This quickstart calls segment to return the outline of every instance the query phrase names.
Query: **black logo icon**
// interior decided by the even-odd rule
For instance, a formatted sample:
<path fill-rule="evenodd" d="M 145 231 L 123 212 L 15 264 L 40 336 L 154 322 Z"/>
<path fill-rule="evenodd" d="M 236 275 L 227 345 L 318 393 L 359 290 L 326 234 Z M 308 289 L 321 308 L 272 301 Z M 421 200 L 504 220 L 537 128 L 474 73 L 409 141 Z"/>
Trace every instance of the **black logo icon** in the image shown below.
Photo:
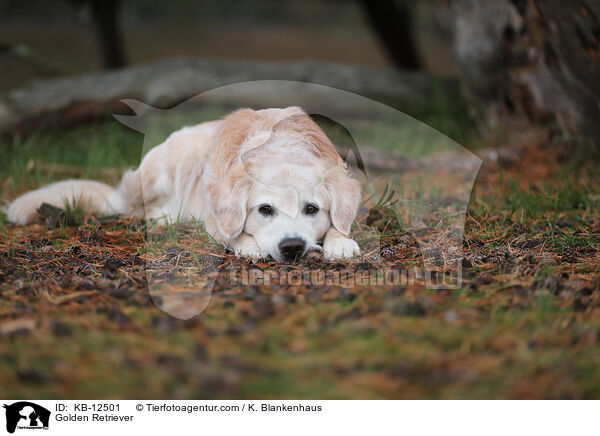
<path fill-rule="evenodd" d="M 23 429 L 48 429 L 50 416 L 51 412 L 45 408 L 34 403 L 25 401 L 23 401 L 3 406 L 6 410 L 6 428 L 9 433 L 14 433 L 16 428 Z"/>

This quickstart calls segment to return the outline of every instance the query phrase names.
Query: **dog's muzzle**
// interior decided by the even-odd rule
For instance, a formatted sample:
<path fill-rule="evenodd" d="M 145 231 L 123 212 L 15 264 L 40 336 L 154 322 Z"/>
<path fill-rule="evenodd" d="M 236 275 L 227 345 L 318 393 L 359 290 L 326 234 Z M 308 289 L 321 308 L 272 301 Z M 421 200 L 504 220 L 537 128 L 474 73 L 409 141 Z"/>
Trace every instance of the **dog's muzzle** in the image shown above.
<path fill-rule="evenodd" d="M 286 238 L 280 242 L 279 247 L 280 252 L 284 260 L 288 262 L 291 262 L 298 259 L 303 255 L 305 248 L 306 244 L 302 239 L 298 238 Z"/>

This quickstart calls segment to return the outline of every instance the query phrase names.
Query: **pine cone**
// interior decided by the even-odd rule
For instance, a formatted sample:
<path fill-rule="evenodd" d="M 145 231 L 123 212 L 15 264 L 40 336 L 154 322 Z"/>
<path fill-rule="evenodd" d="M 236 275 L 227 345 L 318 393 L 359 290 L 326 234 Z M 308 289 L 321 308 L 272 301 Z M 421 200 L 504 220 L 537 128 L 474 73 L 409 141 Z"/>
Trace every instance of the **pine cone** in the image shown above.
<path fill-rule="evenodd" d="M 578 255 L 577 250 L 573 247 L 569 246 L 564 248 L 563 248 L 561 256 L 562 257 L 562 261 L 566 263 L 576 263 L 578 259 Z"/>
<path fill-rule="evenodd" d="M 390 261 L 394 260 L 397 253 L 395 248 L 391 246 L 385 246 L 380 249 L 380 254 L 382 258 L 388 261 Z"/>

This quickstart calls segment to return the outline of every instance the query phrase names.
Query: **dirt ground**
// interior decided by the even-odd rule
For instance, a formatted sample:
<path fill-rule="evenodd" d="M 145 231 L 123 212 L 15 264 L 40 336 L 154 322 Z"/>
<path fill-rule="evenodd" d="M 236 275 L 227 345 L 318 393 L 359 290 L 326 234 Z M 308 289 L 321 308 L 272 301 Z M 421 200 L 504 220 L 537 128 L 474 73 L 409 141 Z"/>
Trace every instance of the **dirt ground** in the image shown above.
<path fill-rule="evenodd" d="M 600 398 L 600 195 L 597 174 L 569 158 L 569 147 L 540 143 L 529 146 L 517 162 L 485 164 L 478 177 L 467 215 L 462 261 L 437 273 L 450 276 L 461 266 L 462 286 L 427 289 L 421 281 L 375 286 L 278 284 L 243 285 L 243 276 L 254 272 L 349 274 L 410 268 L 420 264 L 423 254 L 412 235 L 402 231 L 384 232 L 375 250 L 366 250 L 354 261 L 327 263 L 316 253 L 294 264 L 249 261 L 237 258 L 203 238 L 196 227 L 153 230 L 142 219 L 81 217 L 70 225 L 49 213 L 46 222 L 19 228 L 6 223 L 0 245 L 0 381 L 4 397 L 19 398 L 438 398 Z M 180 300 L 207 306 L 200 315 L 183 321 L 158 309 Z M 359 219 L 387 229 L 387 209 L 361 210 Z"/>

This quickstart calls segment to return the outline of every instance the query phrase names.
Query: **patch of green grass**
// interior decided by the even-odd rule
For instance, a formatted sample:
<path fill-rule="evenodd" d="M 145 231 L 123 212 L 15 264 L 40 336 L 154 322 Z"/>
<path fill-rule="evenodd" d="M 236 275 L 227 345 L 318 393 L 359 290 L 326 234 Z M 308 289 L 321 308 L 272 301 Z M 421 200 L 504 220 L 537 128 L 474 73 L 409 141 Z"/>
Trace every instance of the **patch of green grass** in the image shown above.
<path fill-rule="evenodd" d="M 0 221 L 0 227 L 2 231 L 2 237 L 6 246 L 6 253 L 8 257 L 12 257 L 14 254 L 15 247 L 16 241 L 16 237 L 10 235 L 6 227 L 4 220 Z"/>
<path fill-rule="evenodd" d="M 142 146 L 142 135 L 114 121 L 110 121 L 58 131 L 37 132 L 25 138 L 18 137 L 0 140 L 0 161 L 4 162 L 0 169 L 0 181 L 10 179 L 14 188 L 20 191 L 35 188 L 50 182 L 71 178 L 86 178 L 103 179 L 109 182 L 116 182 L 119 177 L 118 169 L 130 166 L 135 166 L 140 162 Z M 73 174 L 65 174 L 61 169 L 45 168 L 30 163 L 55 164 L 75 167 L 81 173 Z M 115 167 L 115 176 L 110 180 L 98 169 Z"/>
<path fill-rule="evenodd" d="M 473 130 L 475 124 L 469 114 L 469 110 L 464 98 L 457 94 L 453 95 L 449 95 L 444 92 L 440 83 L 434 82 L 433 87 L 432 109 L 430 113 L 424 115 L 421 120 L 428 125 L 447 136 L 453 140 L 461 144 L 469 144 L 473 143 L 472 139 L 475 134 Z"/>
<path fill-rule="evenodd" d="M 558 252 L 568 247 L 577 247 L 584 248 L 586 247 L 595 248 L 600 245 L 600 234 L 592 234 L 583 236 L 566 233 L 559 235 L 550 235 L 545 238 L 546 242 L 546 247 L 549 251 Z"/>
<path fill-rule="evenodd" d="M 597 209 L 600 205 L 600 198 L 593 197 L 600 192 L 595 192 L 591 187 L 584 183 L 578 183 L 574 180 L 563 180 L 557 185 L 546 185 L 540 188 L 534 189 L 523 189 L 518 187 L 517 182 L 509 179 L 508 184 L 509 192 L 505 199 L 505 208 L 510 209 L 513 214 L 518 214 L 522 211 L 529 217 L 537 217 L 546 212 L 550 212 L 556 214 L 564 212 L 570 212 L 578 210 L 586 210 Z"/>
<path fill-rule="evenodd" d="M 488 216 L 493 213 L 504 212 L 493 219 L 486 220 L 486 225 L 492 230 L 499 228 L 505 228 L 508 222 L 518 222 L 522 224 L 526 221 L 539 220 L 535 225 L 537 230 L 546 230 L 548 225 L 552 231 L 559 229 L 552 221 L 561 218 L 566 218 L 574 224 L 579 224 L 595 211 L 600 210 L 600 187 L 581 179 L 578 174 L 567 173 L 556 174 L 553 184 L 546 181 L 525 188 L 521 187 L 513 177 L 503 174 L 496 190 L 487 189 L 483 196 L 475 191 L 470 203 L 470 212 L 478 216 Z"/>

